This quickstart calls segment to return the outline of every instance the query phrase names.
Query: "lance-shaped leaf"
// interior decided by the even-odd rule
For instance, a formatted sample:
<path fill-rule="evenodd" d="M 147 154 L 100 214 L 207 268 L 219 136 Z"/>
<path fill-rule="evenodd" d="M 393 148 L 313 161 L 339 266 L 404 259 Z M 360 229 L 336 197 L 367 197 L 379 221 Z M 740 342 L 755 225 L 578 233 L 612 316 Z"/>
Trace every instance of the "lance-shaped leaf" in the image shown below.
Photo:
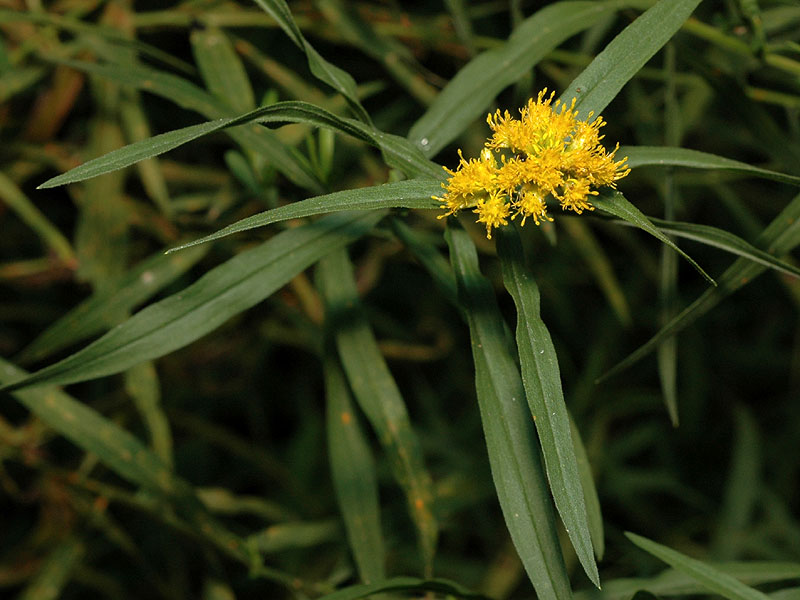
<path fill-rule="evenodd" d="M 217 130 L 248 122 L 230 116 L 231 110 L 227 104 L 183 78 L 147 67 L 125 63 L 107 63 L 101 64 L 82 61 L 62 60 L 57 62 L 78 70 L 105 78 L 118 83 L 158 95 L 187 109 L 196 111 L 211 119 L 233 119 L 234 123 L 216 123 L 222 126 L 203 131 L 204 124 L 197 130 L 189 130 L 194 132 L 193 139 Z M 322 191 L 323 187 L 312 171 L 307 161 L 294 147 L 286 145 L 272 132 L 254 126 L 249 128 L 232 129 L 227 133 L 240 145 L 264 157 L 278 170 L 297 185 L 316 192 Z M 134 163 L 139 160 L 160 154 L 190 140 L 188 139 L 169 146 L 173 141 L 169 132 L 166 137 L 156 136 L 100 157 L 115 156 L 121 163 L 103 172 L 115 170 Z M 155 144 L 150 154 L 132 159 L 125 157 L 128 148 L 146 149 L 149 143 Z M 45 183 L 43 187 L 51 187 L 73 182 L 54 179 Z"/>
<path fill-rule="evenodd" d="M 405 403 L 382 355 L 370 326 L 361 307 L 350 261 L 345 250 L 330 254 L 320 262 L 318 275 L 328 308 L 326 316 L 346 375 L 358 403 L 370 422 L 384 448 L 396 479 L 404 491 L 412 519 L 416 527 L 426 574 L 430 575 L 438 532 L 438 526 L 432 512 L 433 499 L 431 478 L 424 465 L 420 443 L 412 427 Z"/>
<path fill-rule="evenodd" d="M 60 318 L 36 338 L 18 357 L 18 361 L 23 363 L 37 361 L 72 344 L 78 343 L 123 321 L 133 309 L 147 300 L 197 263 L 207 252 L 206 248 L 193 252 L 189 252 L 174 256 L 170 256 L 160 252 L 139 263 L 110 288 L 93 295 Z"/>
<path fill-rule="evenodd" d="M 513 542 L 539 598 L 546 600 L 571 599 L 571 589 L 556 531 L 555 517 L 530 413 L 524 401 L 525 391 L 516 365 L 509 351 L 508 339 L 490 283 L 480 273 L 476 249 L 468 234 L 452 219 L 447 232 L 452 266 L 456 276 L 459 296 L 468 320 L 476 378 L 476 389 L 492 475 L 503 514 Z"/>
<path fill-rule="evenodd" d="M 537 285 L 525 263 L 522 246 L 516 228 L 509 226 L 498 229 L 497 248 L 502 268 L 504 285 L 513 298 L 517 313 L 516 340 L 526 398 L 537 430 L 551 492 L 561 519 L 584 570 L 595 585 L 599 587 L 599 575 L 594 557 L 585 501 L 572 439 L 568 414 L 563 394 L 557 357 L 550 335 L 540 315 L 540 295 Z"/>
<path fill-rule="evenodd" d="M 756 167 L 749 164 L 704 152 L 684 148 L 670 147 L 622 146 L 617 152 L 617 156 L 627 157 L 627 165 L 632 169 L 645 166 L 663 166 L 680 167 L 696 169 L 729 171 L 796 185 L 800 185 L 800 177 L 781 173 Z"/>
<path fill-rule="evenodd" d="M 319 107 L 303 102 L 290 101 L 278 103 L 251 111 L 242 115 L 220 119 L 187 127 L 162 134 L 129 145 L 87 162 L 41 184 L 38 188 L 48 188 L 84 180 L 129 166 L 143 159 L 159 155 L 201 137 L 221 130 L 251 123 L 305 123 L 347 134 L 374 145 L 381 150 L 388 164 L 402 170 L 410 176 L 423 176 L 441 180 L 443 170 L 428 160 L 405 139 L 378 131 L 355 120 L 339 117 Z M 243 128 L 237 133 L 244 134 L 249 139 L 256 133 L 252 130 Z"/>
<path fill-rule="evenodd" d="M 342 191 L 315 197 L 282 206 L 247 217 L 209 235 L 169 250 L 172 252 L 225 237 L 234 234 L 282 221 L 340 211 L 397 208 L 432 209 L 439 208 L 439 204 L 432 199 L 432 195 L 442 190 L 439 183 L 429 179 L 416 179 L 384 184 L 376 186 Z"/>
<path fill-rule="evenodd" d="M 691 240 L 720 249 L 735 255 L 743 257 L 760 264 L 795 277 L 800 277 L 800 268 L 779 259 L 773 255 L 757 248 L 741 238 L 729 232 L 710 226 L 699 224 L 681 222 L 650 218 L 650 221 L 664 233 Z"/>
<path fill-rule="evenodd" d="M 617 2 L 570 1 L 554 3 L 544 7 L 519 25 L 501 47 L 484 52 L 465 65 L 447 85 L 426 112 L 411 129 L 408 137 L 428 156 L 433 156 L 464 131 L 467 126 L 479 116 L 484 116 L 494 98 L 504 89 L 525 75 L 546 55 L 564 41 L 579 32 L 592 26 L 600 18 L 616 10 L 623 3 Z"/>
<path fill-rule="evenodd" d="M 599 114 L 616 96 L 622 88 L 672 37 L 689 17 L 701 0 L 660 0 L 646 11 L 614 38 L 564 91 L 560 99 L 568 104 L 576 97 L 575 107 L 585 119 L 589 113 Z"/>
<path fill-rule="evenodd" d="M 591 204 L 601 210 L 626 221 L 652 235 L 677 252 L 684 258 L 712 285 L 716 285 L 715 281 L 689 256 L 653 225 L 647 217 L 632 204 L 618 191 L 606 189 L 598 195 L 591 197 Z"/>
<path fill-rule="evenodd" d="M 372 453 L 354 408 L 349 389 L 337 357 L 332 349 L 326 348 L 323 359 L 326 399 L 326 415 L 328 450 L 333 483 L 349 542 L 361 580 L 367 584 L 376 582 L 385 578 L 385 552 L 381 526 L 377 479 Z"/>
<path fill-rule="evenodd" d="M 276 291 L 304 269 L 334 250 L 358 239 L 383 217 L 385 213 L 373 211 L 335 214 L 306 225 L 283 232 L 263 244 L 242 253 L 210 271 L 186 289 L 144 309 L 85 348 L 55 364 L 45 368 L 10 387 L 14 389 L 35 384 L 65 384 L 92 379 L 120 372 L 140 362 L 157 358 L 186 345 L 213 330 L 233 316 L 253 306 Z"/>

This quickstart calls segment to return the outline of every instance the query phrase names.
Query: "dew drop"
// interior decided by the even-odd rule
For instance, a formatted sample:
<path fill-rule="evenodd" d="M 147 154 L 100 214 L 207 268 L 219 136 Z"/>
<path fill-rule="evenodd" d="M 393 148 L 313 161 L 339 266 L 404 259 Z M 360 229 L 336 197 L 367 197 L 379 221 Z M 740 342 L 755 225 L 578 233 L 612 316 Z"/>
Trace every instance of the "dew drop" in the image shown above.
<path fill-rule="evenodd" d="M 420 145 L 425 146 L 426 146 L 430 143 L 429 142 L 428 138 L 422 138 L 420 141 Z"/>

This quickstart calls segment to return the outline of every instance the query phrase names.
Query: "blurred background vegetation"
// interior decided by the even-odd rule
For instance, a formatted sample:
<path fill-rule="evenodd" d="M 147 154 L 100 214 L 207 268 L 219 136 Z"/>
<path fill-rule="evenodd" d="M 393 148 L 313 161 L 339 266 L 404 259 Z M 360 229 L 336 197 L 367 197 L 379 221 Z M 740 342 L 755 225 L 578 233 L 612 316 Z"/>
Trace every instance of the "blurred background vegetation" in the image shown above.
<path fill-rule="evenodd" d="M 13 364 L 30 372 L 66 356 L 151 301 L 173 295 L 231 257 L 297 224 L 293 220 L 168 255 L 162 251 L 258 212 L 326 192 L 376 185 L 393 177 L 378 153 L 360 141 L 300 124 L 279 128 L 268 138 L 236 129 L 213 134 L 136 166 L 65 187 L 36 190 L 43 181 L 98 155 L 156 134 L 283 100 L 302 100 L 348 116 L 347 102 L 311 76 L 306 57 L 255 3 L 224 1 L 4 0 L 0 5 L 0 349 L 7 384 Z M 267 567 L 256 569 L 197 523 L 187 522 L 104 460 L 55 432 L 9 394 L 0 393 L 0 596 L 27 598 L 311 598 L 357 580 L 328 465 L 321 345 L 324 307 L 309 270 L 268 298 L 187 347 L 114 376 L 71 385 L 67 393 L 142 440 L 183 479 L 224 526 L 256 548 Z M 735 291 L 675 337 L 673 354 L 651 355 L 597 385 L 594 381 L 653 335 L 668 318 L 703 294 L 709 285 L 687 265 L 671 263 L 653 238 L 595 215 L 576 218 L 557 216 L 554 225 L 524 231 L 546 321 L 557 351 L 566 402 L 581 434 L 598 492 L 605 533 L 601 580 L 639 577 L 654 594 L 678 594 L 681 586 L 653 587 L 664 565 L 622 536 L 630 530 L 707 561 L 774 561 L 784 575 L 750 578 L 783 598 L 800 597 L 800 425 L 800 283 L 773 270 Z M 469 333 L 459 315 L 409 250 L 402 226 L 447 254 L 436 211 L 397 211 L 401 223 L 377 229 L 351 247 L 359 294 L 384 356 L 401 391 L 433 481 L 434 512 L 441 528 L 433 573 L 495 598 L 528 598 L 533 594 L 505 527 L 492 483 L 475 395 Z M 707 0 L 603 112 L 608 145 L 683 146 L 800 176 L 800 5 L 792 0 Z M 404 137 L 450 79 L 475 55 L 503 44 L 515 27 L 548 3 L 522 0 L 421 2 L 320 0 L 288 3 L 299 28 L 320 54 L 355 77 L 359 97 L 378 129 Z M 731 172 L 637 168 L 619 184 L 626 197 L 648 216 L 715 225 L 752 243 L 797 193 L 793 186 Z M 653 2 L 626 2 L 547 54 L 531 73 L 501 93 L 495 106 L 513 111 L 543 87 L 562 91 L 606 44 Z M 413 523 L 374 433 L 367 437 L 375 454 L 388 575 L 422 575 Z M 504 291 L 493 243 L 465 219 L 508 321 L 514 323 L 514 306 Z M 458 148 L 475 157 L 488 131 L 478 119 L 435 159 L 454 168 Z M 715 278 L 725 271 L 734 256 L 685 240 L 681 245 Z M 564 536 L 565 556 L 575 590 L 591 588 Z M 275 143 L 283 144 L 304 171 L 275 165 Z M 108 72 L 76 66 L 97 63 L 116 65 Z"/>

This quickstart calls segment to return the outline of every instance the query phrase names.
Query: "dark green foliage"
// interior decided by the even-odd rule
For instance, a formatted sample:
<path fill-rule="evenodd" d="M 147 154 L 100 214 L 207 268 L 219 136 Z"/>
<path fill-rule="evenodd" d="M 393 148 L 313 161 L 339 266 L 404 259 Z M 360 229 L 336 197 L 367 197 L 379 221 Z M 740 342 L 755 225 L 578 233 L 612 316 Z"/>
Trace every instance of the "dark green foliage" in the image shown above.
<path fill-rule="evenodd" d="M 722 596 L 731 600 L 797 597 L 800 583 L 800 347 L 798 335 L 800 214 L 800 7 L 785 1 L 630 0 L 424 3 L 257 0 L 227 2 L 17 1 L 0 8 L 0 527 L 0 597 L 36 598 L 461 598 L 628 599 L 649 596 Z M 582 217 L 551 209 L 555 222 L 509 224 L 488 241 L 469 209 L 445 221 L 436 198 L 459 157 L 476 157 L 488 132 L 484 116 L 497 108 L 511 111 L 546 86 L 585 116 L 603 112 L 605 145 L 628 157 L 632 173 L 601 193 Z"/>

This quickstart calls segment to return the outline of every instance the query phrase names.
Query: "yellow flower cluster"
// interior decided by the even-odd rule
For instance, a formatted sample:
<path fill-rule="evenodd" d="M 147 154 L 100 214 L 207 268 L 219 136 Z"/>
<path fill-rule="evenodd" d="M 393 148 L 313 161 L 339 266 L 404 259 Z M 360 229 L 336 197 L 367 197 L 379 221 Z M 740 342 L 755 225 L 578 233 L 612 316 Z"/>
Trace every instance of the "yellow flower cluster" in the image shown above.
<path fill-rule="evenodd" d="M 509 220 L 521 214 L 523 226 L 529 216 L 538 226 L 542 220 L 553 221 L 547 214 L 546 200 L 549 196 L 557 199 L 563 209 L 581 213 L 585 210 L 594 210 L 588 198 L 599 193 L 594 189 L 601 186 L 616 187 L 615 182 L 629 173 L 624 159 L 614 162 L 618 145 L 609 153 L 600 143 L 599 129 L 606 124 L 600 116 L 591 122 L 576 119 L 575 100 L 568 106 L 558 100 L 552 105 L 554 93 L 546 97 L 547 89 L 539 93 L 536 100 L 530 99 L 518 119 L 512 118 L 508 111 L 488 114 L 487 121 L 494 134 L 487 140 L 479 159 L 465 160 L 459 150 L 460 164 L 455 171 L 445 168 L 450 177 L 442 186 L 446 191 L 443 196 L 433 198 L 440 201 L 447 212 L 439 218 L 457 214 L 460 210 L 472 208 L 487 229 L 487 237 L 491 239 L 492 228 L 507 225 Z"/>

